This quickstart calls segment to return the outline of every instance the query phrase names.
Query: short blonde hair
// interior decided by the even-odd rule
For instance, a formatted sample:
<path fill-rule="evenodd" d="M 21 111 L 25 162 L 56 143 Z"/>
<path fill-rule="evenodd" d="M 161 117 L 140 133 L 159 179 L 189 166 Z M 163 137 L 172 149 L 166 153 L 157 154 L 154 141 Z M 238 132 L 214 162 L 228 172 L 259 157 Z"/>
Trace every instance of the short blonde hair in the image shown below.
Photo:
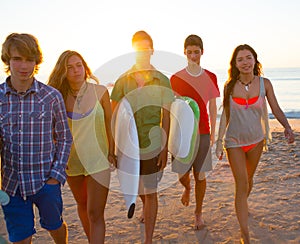
<path fill-rule="evenodd" d="M 132 40 L 132 44 L 133 46 L 135 42 L 139 41 L 148 40 L 150 43 L 151 49 L 153 49 L 153 41 L 150 35 L 146 32 L 142 30 L 140 31 L 138 31 L 133 35 Z"/>

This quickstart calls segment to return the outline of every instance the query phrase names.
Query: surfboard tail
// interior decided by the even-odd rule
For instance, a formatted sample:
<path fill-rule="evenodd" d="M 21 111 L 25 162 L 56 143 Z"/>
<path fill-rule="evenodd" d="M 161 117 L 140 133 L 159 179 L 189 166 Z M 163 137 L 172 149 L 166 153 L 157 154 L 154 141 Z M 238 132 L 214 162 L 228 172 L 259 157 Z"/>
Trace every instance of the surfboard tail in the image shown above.
<path fill-rule="evenodd" d="M 132 203 L 129 208 L 128 210 L 127 217 L 130 219 L 133 217 L 135 209 L 135 203 Z"/>

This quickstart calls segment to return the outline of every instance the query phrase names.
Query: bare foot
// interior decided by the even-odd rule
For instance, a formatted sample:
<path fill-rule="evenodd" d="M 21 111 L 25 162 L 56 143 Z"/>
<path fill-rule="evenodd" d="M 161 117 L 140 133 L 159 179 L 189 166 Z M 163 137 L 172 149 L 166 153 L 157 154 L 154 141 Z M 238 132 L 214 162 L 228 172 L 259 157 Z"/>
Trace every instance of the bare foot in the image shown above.
<path fill-rule="evenodd" d="M 190 190 L 192 189 L 189 189 L 185 188 L 183 193 L 182 196 L 181 201 L 183 205 L 187 207 L 189 205 L 190 195 Z"/>
<path fill-rule="evenodd" d="M 241 244 L 249 244 L 250 243 L 250 239 L 249 234 L 241 233 L 241 239 L 240 240 Z"/>
<path fill-rule="evenodd" d="M 199 230 L 203 229 L 206 225 L 205 225 L 203 220 L 202 218 L 202 214 L 195 214 L 195 219 L 194 228 L 195 230 Z"/>

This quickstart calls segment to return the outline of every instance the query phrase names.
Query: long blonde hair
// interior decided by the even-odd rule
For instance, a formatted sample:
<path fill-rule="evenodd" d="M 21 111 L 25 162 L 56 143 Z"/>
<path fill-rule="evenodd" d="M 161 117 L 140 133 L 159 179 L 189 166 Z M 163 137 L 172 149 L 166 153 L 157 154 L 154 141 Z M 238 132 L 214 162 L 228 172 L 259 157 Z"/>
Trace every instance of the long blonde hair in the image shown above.
<path fill-rule="evenodd" d="M 70 57 L 75 55 L 79 57 L 82 61 L 83 65 L 85 69 L 85 80 L 93 79 L 98 84 L 100 83 L 99 82 L 98 78 L 93 75 L 90 68 L 89 68 L 87 64 L 83 58 L 78 52 L 70 50 L 65 50 L 60 56 L 56 64 L 49 77 L 48 82 L 47 84 L 59 90 L 63 96 L 64 100 L 66 100 L 68 92 L 70 88 L 69 83 L 67 79 L 67 63 Z"/>

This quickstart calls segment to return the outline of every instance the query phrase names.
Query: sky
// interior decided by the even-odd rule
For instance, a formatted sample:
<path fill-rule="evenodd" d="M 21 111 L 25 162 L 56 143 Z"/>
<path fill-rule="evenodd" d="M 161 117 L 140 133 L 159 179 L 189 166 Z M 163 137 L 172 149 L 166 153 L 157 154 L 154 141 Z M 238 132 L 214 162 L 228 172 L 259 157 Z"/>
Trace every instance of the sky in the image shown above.
<path fill-rule="evenodd" d="M 239 0 L 211 0 L 207 1 L 197 0 L 154 0 L 150 1 L 134 0 L 30 0 L 0 0 L 0 40 L 2 45 L 7 35 L 13 32 L 33 34 L 38 39 L 44 55 L 44 61 L 40 67 L 39 75 L 46 78 L 53 68 L 60 54 L 64 51 L 70 49 L 75 50 L 81 53 L 91 69 L 95 71 L 109 63 L 115 64 L 122 61 L 118 58 L 132 52 L 131 37 L 137 30 L 145 30 L 153 37 L 155 52 L 161 52 L 168 53 L 170 57 L 179 56 L 184 62 L 183 49 L 184 39 L 190 34 L 198 34 L 204 41 L 204 54 L 201 60 L 201 66 L 213 71 L 218 69 L 227 70 L 230 58 L 235 47 L 241 44 L 247 43 L 255 49 L 264 68 L 289 67 L 300 67 L 300 13 L 300 0 L 253 0 L 249 1 Z M 0 77 L 5 76 L 4 70 L 1 66 Z M 120 69 L 116 69 L 117 74 Z"/>

